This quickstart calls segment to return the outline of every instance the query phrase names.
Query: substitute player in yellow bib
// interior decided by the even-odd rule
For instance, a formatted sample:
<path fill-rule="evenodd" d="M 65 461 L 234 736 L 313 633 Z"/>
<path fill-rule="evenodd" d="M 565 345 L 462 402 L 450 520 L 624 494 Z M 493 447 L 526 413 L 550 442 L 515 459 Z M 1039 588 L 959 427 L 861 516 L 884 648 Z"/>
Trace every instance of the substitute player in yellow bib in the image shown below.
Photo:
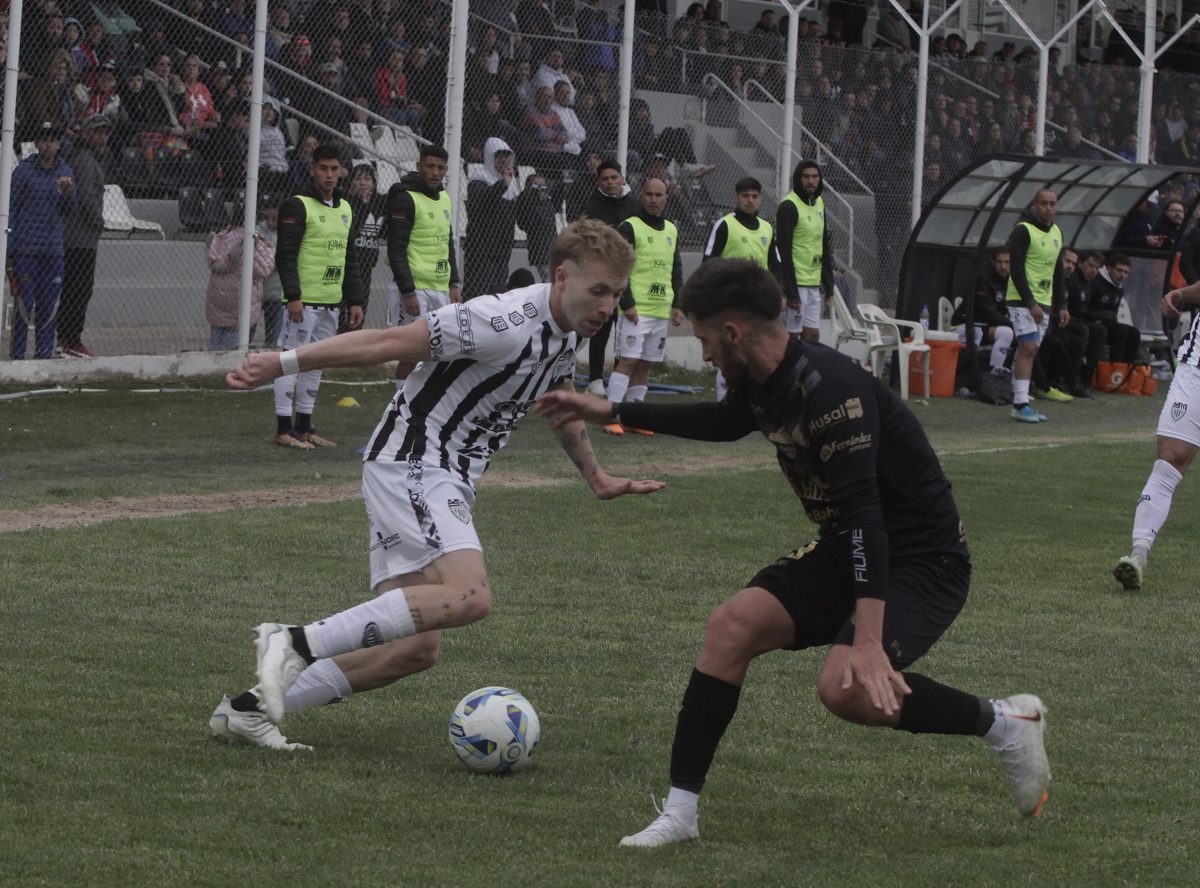
<path fill-rule="evenodd" d="M 777 241 L 778 275 L 786 302 L 784 321 L 789 332 L 811 341 L 818 341 L 820 316 L 823 302 L 833 291 L 833 258 L 823 198 L 823 177 L 819 166 L 814 161 L 801 161 L 795 168 L 792 181 L 793 190 L 786 195 L 777 208 L 775 230 Z"/>
<path fill-rule="evenodd" d="M 309 169 L 311 179 L 308 189 L 289 198 L 280 206 L 276 258 L 287 314 L 278 345 L 287 350 L 336 335 L 341 303 L 348 303 L 351 330 L 361 326 L 363 296 L 357 270 L 360 265 L 351 239 L 352 209 L 337 187 L 342 168 L 336 147 L 329 144 L 316 148 Z M 312 415 L 322 373 L 319 368 L 300 373 L 293 369 L 274 381 L 277 428 L 274 440 L 279 445 L 299 449 L 335 446 L 334 442 L 313 432 Z"/>
<path fill-rule="evenodd" d="M 608 384 L 608 399 L 613 403 L 644 401 L 651 364 L 663 362 L 669 323 L 678 326 L 683 317 L 676 304 L 682 284 L 682 271 L 677 228 L 664 215 L 667 197 L 666 185 L 661 179 L 651 178 L 644 182 L 641 193 L 641 211 L 617 225 L 617 231 L 633 246 L 636 258 L 629 279 L 629 285 L 620 302 L 621 314 L 615 322 L 615 367 Z M 604 427 L 608 434 L 623 435 L 627 428 L 615 422 Z M 633 427 L 634 433 L 649 434 Z"/>
<path fill-rule="evenodd" d="M 735 184 L 735 210 L 719 219 L 714 224 L 704 251 L 702 262 L 713 258 L 748 259 L 776 274 L 778 267 L 777 247 L 772 226 L 758 216 L 762 200 L 762 184 L 754 177 L 744 177 Z M 716 378 L 717 400 L 723 400 L 726 392 L 726 383 L 723 375 L 718 368 Z"/>

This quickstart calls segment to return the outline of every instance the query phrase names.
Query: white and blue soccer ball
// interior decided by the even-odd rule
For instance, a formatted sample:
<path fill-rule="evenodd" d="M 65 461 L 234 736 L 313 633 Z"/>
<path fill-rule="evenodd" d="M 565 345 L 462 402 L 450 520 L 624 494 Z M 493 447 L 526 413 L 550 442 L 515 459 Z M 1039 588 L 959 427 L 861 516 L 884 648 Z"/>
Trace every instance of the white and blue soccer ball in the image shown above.
<path fill-rule="evenodd" d="M 531 703 L 518 691 L 498 686 L 479 688 L 466 695 L 456 706 L 449 723 L 449 740 L 458 757 L 468 769 L 482 773 L 505 774 L 525 766 L 535 753 L 540 739 L 540 724 L 538 716 Z"/>

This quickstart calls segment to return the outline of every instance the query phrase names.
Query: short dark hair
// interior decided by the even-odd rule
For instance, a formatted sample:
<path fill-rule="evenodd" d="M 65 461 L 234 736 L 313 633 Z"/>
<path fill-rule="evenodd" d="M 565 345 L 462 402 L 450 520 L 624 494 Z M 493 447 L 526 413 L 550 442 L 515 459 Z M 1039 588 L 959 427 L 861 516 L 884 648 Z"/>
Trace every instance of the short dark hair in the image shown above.
<path fill-rule="evenodd" d="M 1107 266 L 1126 265 L 1131 266 L 1132 262 L 1129 256 L 1117 251 L 1112 251 L 1105 256 L 1104 263 Z"/>
<path fill-rule="evenodd" d="M 1102 262 L 1104 257 L 1098 252 L 1093 250 L 1086 250 L 1079 253 L 1079 260 L 1080 264 L 1091 259 L 1095 259 Z"/>
<path fill-rule="evenodd" d="M 759 180 L 753 177 L 748 176 L 738 180 L 735 184 L 735 193 L 740 194 L 747 191 L 757 191 L 761 193 L 763 189 Z"/>
<path fill-rule="evenodd" d="M 337 146 L 329 143 L 325 143 L 319 145 L 314 149 L 311 162 L 315 164 L 321 161 L 334 159 L 340 162 L 341 156 Z"/>
<path fill-rule="evenodd" d="M 611 158 L 608 158 L 601 160 L 596 169 L 596 174 L 597 176 L 606 169 L 614 169 L 618 174 L 622 174 L 622 169 L 620 163 L 615 159 Z"/>
<path fill-rule="evenodd" d="M 993 260 L 1001 255 L 1011 255 L 1010 248 L 1006 245 L 991 248 L 990 255 Z"/>
<path fill-rule="evenodd" d="M 423 160 L 427 157 L 436 157 L 445 161 L 449 161 L 449 155 L 447 150 L 442 146 L 430 144 L 422 144 L 419 150 L 419 159 Z"/>
<path fill-rule="evenodd" d="M 683 312 L 692 320 L 706 321 L 727 311 L 736 311 L 767 322 L 780 319 L 783 294 L 775 277 L 764 268 L 752 260 L 715 258 L 705 262 L 688 278 L 682 289 L 680 303 Z"/>

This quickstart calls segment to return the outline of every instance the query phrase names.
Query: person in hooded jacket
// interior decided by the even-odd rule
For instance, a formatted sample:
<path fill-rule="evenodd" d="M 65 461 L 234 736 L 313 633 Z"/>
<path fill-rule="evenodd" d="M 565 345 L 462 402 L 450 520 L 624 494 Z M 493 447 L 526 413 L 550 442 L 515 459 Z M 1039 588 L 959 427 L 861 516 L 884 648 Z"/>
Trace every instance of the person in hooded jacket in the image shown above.
<path fill-rule="evenodd" d="M 369 161 L 358 161 L 353 167 L 350 175 L 348 199 L 353 213 L 350 237 L 355 248 L 358 262 L 358 272 L 363 294 L 362 309 L 364 317 L 368 308 L 372 277 L 379 258 L 380 248 L 385 244 L 385 199 L 377 191 L 377 181 L 375 168 Z M 338 332 L 343 333 L 353 328 L 351 324 L 350 307 L 344 302 L 340 312 Z"/>
<path fill-rule="evenodd" d="M 833 257 L 823 198 L 823 177 L 819 165 L 812 161 L 800 161 L 794 170 L 792 180 L 793 190 L 784 197 L 777 207 L 775 229 L 779 274 L 786 301 L 785 323 L 789 332 L 811 341 L 819 341 L 819 323 L 823 302 L 833 291 Z"/>
<path fill-rule="evenodd" d="M 442 184 L 448 168 L 448 152 L 440 146 L 424 144 L 421 148 L 416 170 L 407 174 L 389 190 L 385 206 L 388 259 L 394 279 L 389 291 L 389 319 L 394 326 L 409 325 L 418 318 L 447 304 L 462 302 L 461 290 L 453 240 L 451 199 Z M 412 371 L 414 364 L 398 363 L 396 372 L 397 390 Z"/>
<path fill-rule="evenodd" d="M 233 224 L 213 234 L 208 251 L 210 274 L 206 295 L 206 318 L 210 325 L 209 351 L 230 350 L 237 347 L 244 234 L 242 208 L 234 206 Z M 262 281 L 275 270 L 274 246 L 255 231 L 250 322 L 249 337 L 253 339 L 256 326 L 262 315 Z"/>
<path fill-rule="evenodd" d="M 509 258 L 514 244 L 516 207 L 519 195 L 514 154 L 508 143 L 494 135 L 485 141 L 482 166 L 470 176 L 467 188 L 468 219 L 464 249 L 464 297 L 470 299 L 481 295 L 504 292 L 509 272 Z"/>

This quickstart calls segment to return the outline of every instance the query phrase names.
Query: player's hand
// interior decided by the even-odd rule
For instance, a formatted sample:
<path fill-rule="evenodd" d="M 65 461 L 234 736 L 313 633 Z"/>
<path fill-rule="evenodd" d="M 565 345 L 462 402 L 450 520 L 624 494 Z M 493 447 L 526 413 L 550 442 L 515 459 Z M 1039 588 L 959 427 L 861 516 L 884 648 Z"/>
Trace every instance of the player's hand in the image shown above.
<path fill-rule="evenodd" d="M 57 185 L 63 196 L 70 196 L 73 186 L 72 178 L 69 176 L 62 176 L 57 179 Z"/>
<path fill-rule="evenodd" d="M 255 352 L 247 355 L 244 362 L 226 376 L 227 384 L 232 388 L 242 390 L 254 389 L 282 375 L 280 352 Z"/>
<path fill-rule="evenodd" d="M 622 311 L 625 318 L 635 325 L 637 324 L 639 319 L 636 307 L 632 307 Z"/>
<path fill-rule="evenodd" d="M 685 318 L 684 313 L 679 308 L 672 308 L 671 313 L 671 321 L 673 326 L 680 326 L 683 322 Z"/>
<path fill-rule="evenodd" d="M 286 307 L 288 320 L 294 323 L 302 323 L 304 316 L 304 308 L 301 300 L 297 299 L 286 302 Z"/>
<path fill-rule="evenodd" d="M 626 478 L 615 478 L 602 473 L 594 478 L 590 485 L 597 498 L 603 501 L 611 500 L 626 494 L 648 494 L 656 492 L 662 489 L 666 486 L 665 482 L 653 480 L 637 480 Z"/>
<path fill-rule="evenodd" d="M 882 647 L 877 643 L 871 642 L 864 644 L 855 643 L 843 672 L 841 687 L 843 691 L 850 690 L 855 681 L 866 690 L 873 706 L 890 716 L 900 711 L 900 697 L 912 693 L 902 674 L 894 670 Z"/>
<path fill-rule="evenodd" d="M 1182 289 L 1177 289 L 1169 292 L 1162 298 L 1162 312 L 1165 317 L 1170 318 L 1175 318 L 1180 316 L 1181 312 L 1180 306 L 1182 293 Z"/>
<path fill-rule="evenodd" d="M 412 317 L 417 317 L 420 313 L 420 304 L 415 292 L 404 293 L 402 298 L 405 313 Z"/>
<path fill-rule="evenodd" d="M 1060 327 L 1067 327 L 1071 319 L 1069 310 L 1065 309 L 1060 309 L 1059 313 L 1058 322 Z"/>
<path fill-rule="evenodd" d="M 352 305 L 349 310 L 349 329 L 354 330 L 361 328 L 365 316 L 361 305 Z"/>
<path fill-rule="evenodd" d="M 534 406 L 535 411 L 550 421 L 556 429 L 572 421 L 582 420 L 596 424 L 604 424 L 610 421 L 612 413 L 612 404 L 608 400 L 585 394 L 556 389 L 543 393 Z"/>
<path fill-rule="evenodd" d="M 1030 310 L 1031 317 L 1035 323 L 1040 324 L 1045 316 L 1045 312 L 1041 305 L 1034 303 L 1033 307 Z"/>
<path fill-rule="evenodd" d="M 462 303 L 463 301 L 461 293 L 461 288 L 457 286 L 452 286 L 449 291 L 449 299 L 450 303 L 457 304 Z"/>

